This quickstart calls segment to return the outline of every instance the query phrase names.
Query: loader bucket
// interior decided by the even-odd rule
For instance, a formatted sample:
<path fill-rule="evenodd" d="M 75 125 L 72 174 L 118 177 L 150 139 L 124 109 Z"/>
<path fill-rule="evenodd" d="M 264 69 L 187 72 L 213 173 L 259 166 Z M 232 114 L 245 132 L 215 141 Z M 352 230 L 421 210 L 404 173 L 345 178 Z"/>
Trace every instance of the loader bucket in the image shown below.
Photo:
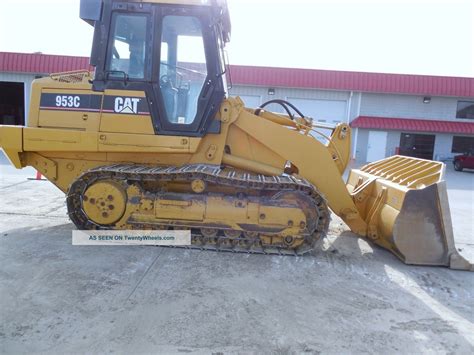
<path fill-rule="evenodd" d="M 366 165 L 360 169 L 352 170 L 348 178 L 347 187 L 361 215 L 367 223 L 367 238 L 379 245 L 391 251 L 407 264 L 420 265 L 434 265 L 445 266 L 455 269 L 474 271 L 473 265 L 461 256 L 456 250 L 447 193 L 446 184 L 444 180 L 445 167 L 443 163 L 402 156 L 395 156 Z"/>

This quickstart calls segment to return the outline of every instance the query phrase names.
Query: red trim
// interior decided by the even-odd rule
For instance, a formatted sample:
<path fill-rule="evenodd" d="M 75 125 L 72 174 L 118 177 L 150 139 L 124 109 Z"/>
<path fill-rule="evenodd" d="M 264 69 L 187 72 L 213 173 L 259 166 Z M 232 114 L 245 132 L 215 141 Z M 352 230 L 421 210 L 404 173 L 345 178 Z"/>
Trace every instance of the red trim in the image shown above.
<path fill-rule="evenodd" d="M 89 65 L 89 58 L 85 57 L 60 56 L 56 55 L 32 54 L 20 53 L 0 52 L 0 72 L 34 73 L 35 74 L 47 74 L 85 69 L 92 69 Z"/>
<path fill-rule="evenodd" d="M 351 122 L 351 127 L 356 128 L 390 130 L 417 132 L 445 133 L 468 134 L 474 134 L 474 122 L 441 121 L 439 120 L 411 119 L 360 116 Z"/>
<path fill-rule="evenodd" d="M 245 66 L 244 66 L 235 65 L 231 67 L 233 85 L 293 88 L 316 89 L 370 92 L 379 93 L 410 94 L 417 95 L 467 97 L 474 98 L 474 78 L 391 74 L 338 71 Z M 85 69 L 91 69 L 88 57 L 77 57 L 50 55 L 0 52 L 0 72 L 9 72 L 45 74 Z"/>

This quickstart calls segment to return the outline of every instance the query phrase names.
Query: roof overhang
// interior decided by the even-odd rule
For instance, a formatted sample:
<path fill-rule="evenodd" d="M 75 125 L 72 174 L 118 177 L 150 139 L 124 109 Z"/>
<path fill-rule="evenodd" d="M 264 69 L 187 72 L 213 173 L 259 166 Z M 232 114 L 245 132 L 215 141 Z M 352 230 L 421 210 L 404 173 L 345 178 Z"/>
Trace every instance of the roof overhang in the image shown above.
<path fill-rule="evenodd" d="M 351 127 L 356 128 L 403 131 L 414 132 L 439 133 L 446 133 L 457 134 L 474 135 L 474 122 L 464 122 L 440 120 L 413 119 L 401 118 L 373 117 L 365 116 L 360 116 L 351 122 Z"/>

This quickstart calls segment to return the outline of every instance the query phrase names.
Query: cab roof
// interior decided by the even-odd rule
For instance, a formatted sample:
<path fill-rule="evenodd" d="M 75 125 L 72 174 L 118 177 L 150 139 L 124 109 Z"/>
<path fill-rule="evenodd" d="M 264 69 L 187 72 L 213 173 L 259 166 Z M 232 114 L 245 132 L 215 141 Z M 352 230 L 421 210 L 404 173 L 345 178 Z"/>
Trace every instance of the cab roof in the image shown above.
<path fill-rule="evenodd" d="M 229 10 L 228 12 L 227 0 L 107 0 L 111 2 L 126 2 L 139 3 L 179 5 L 204 6 L 208 6 L 213 9 L 213 15 L 217 17 L 222 24 L 222 29 L 224 41 L 229 43 L 231 31 L 231 24 Z M 80 11 L 80 18 L 92 25 L 101 17 L 103 4 L 105 0 L 81 0 Z"/>

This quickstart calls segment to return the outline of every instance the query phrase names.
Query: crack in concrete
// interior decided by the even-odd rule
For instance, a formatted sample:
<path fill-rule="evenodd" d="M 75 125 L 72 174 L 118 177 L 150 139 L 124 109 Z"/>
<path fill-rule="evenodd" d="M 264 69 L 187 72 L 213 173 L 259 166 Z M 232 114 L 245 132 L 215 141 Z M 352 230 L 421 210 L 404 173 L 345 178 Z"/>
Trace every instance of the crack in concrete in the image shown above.
<path fill-rule="evenodd" d="M 126 299 L 127 302 L 135 292 L 146 276 L 151 269 L 155 264 L 162 252 L 163 252 L 164 248 L 161 248 L 161 249 L 153 261 L 142 276 L 138 282 L 135 286 L 132 291 Z"/>
<path fill-rule="evenodd" d="M 30 181 L 24 181 L 22 182 L 21 182 L 10 185 L 2 187 L 0 187 L 0 190 L 2 190 L 17 186 L 28 182 Z"/>
<path fill-rule="evenodd" d="M 20 216 L 36 217 L 41 218 L 49 218 L 47 217 L 56 218 L 68 218 L 67 215 L 48 215 L 32 214 L 26 213 L 10 212 L 6 212 L 0 211 L 0 215 Z"/>

